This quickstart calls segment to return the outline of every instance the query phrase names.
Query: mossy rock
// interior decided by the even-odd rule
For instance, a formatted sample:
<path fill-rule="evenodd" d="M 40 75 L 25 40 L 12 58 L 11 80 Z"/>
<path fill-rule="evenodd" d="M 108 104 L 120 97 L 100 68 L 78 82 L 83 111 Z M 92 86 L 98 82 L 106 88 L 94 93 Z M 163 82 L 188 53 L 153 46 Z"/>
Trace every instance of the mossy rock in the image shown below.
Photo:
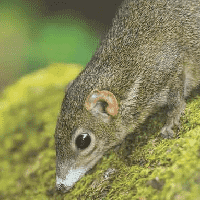
<path fill-rule="evenodd" d="M 61 194 L 55 190 L 55 157 L 54 134 L 57 118 L 62 100 L 64 96 L 64 89 L 70 80 L 74 79 L 82 69 L 81 66 L 76 65 L 58 64 L 54 64 L 45 69 L 40 70 L 30 75 L 22 77 L 19 81 L 5 89 L 1 96 L 0 107 L 0 157 L 1 161 L 0 166 L 0 199 L 35 199 L 39 200 L 52 199 L 89 199 L 105 199 L 169 200 L 174 199 L 189 200 L 200 199 L 200 95 L 197 94 L 188 100 L 185 112 L 181 119 L 181 126 L 180 130 L 175 130 L 179 137 L 169 140 L 160 138 L 159 131 L 163 124 L 164 115 L 153 115 L 137 130 L 133 134 L 133 140 L 127 139 L 129 146 L 134 147 L 128 154 L 123 152 L 127 152 L 127 144 L 121 146 L 110 150 L 99 162 L 94 169 L 77 183 L 72 190 L 65 194 Z"/>

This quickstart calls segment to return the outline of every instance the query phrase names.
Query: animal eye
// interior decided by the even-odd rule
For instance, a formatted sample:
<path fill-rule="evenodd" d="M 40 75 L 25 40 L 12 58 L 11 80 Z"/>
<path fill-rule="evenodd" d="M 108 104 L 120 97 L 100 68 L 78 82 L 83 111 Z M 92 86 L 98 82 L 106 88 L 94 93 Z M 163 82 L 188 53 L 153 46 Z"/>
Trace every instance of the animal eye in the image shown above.
<path fill-rule="evenodd" d="M 89 134 L 87 133 L 83 133 L 81 134 L 76 138 L 75 143 L 77 147 L 77 148 L 82 150 L 86 148 L 90 145 L 91 141 L 91 138 Z"/>

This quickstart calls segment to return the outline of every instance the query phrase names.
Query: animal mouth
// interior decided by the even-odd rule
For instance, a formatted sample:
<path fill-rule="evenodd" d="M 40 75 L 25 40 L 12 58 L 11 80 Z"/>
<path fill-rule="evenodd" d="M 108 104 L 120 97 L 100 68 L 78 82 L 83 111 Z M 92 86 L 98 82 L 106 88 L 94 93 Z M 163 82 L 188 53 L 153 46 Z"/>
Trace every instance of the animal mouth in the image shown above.
<path fill-rule="evenodd" d="M 64 193 L 71 189 L 78 180 L 84 176 L 87 170 L 88 169 L 81 168 L 77 168 L 79 169 L 70 169 L 68 173 L 65 178 L 66 179 L 59 178 L 57 175 L 56 180 L 56 186 L 58 190 Z"/>
<path fill-rule="evenodd" d="M 96 157 L 90 162 L 89 163 L 86 167 L 82 167 L 76 168 L 75 169 L 71 168 L 70 169 L 64 179 L 57 176 L 56 177 L 56 184 L 57 190 L 62 191 L 60 192 L 65 193 L 69 191 L 75 184 L 78 181 L 86 174 L 90 173 L 92 168 L 94 168 L 95 164 L 97 164 L 98 160 L 100 160 L 101 157 L 102 159 L 103 154 L 101 154 Z"/>

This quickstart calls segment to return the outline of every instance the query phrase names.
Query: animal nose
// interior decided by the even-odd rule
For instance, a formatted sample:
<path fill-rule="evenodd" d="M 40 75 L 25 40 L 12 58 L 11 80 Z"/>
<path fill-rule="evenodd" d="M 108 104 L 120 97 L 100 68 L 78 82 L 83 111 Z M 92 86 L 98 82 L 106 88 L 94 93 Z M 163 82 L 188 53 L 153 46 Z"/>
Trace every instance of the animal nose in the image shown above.
<path fill-rule="evenodd" d="M 58 184 L 60 185 L 56 185 L 58 191 L 62 193 L 66 193 L 70 188 L 69 186 L 69 188 L 67 187 L 63 184 Z"/>

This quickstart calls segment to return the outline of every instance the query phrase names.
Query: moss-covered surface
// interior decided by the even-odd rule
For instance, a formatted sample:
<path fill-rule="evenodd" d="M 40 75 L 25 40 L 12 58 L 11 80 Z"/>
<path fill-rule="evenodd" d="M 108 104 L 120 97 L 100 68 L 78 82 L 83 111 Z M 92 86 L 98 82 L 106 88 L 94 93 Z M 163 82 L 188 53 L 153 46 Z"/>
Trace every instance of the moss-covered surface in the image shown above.
<path fill-rule="evenodd" d="M 115 149 L 110 150 L 90 173 L 80 180 L 70 192 L 66 194 L 61 194 L 55 191 L 55 160 L 54 133 L 57 117 L 64 94 L 64 88 L 68 82 L 74 78 L 81 70 L 80 66 L 55 64 L 46 69 L 40 70 L 33 74 L 25 76 L 16 83 L 5 90 L 1 97 L 0 106 L 0 157 L 1 161 L 0 166 L 0 199 L 36 199 L 40 200 L 49 199 L 89 199 L 127 199 L 150 200 L 169 200 L 173 199 L 182 200 L 200 200 L 200 96 L 197 94 L 187 101 L 187 107 L 184 114 L 181 119 L 181 123 L 180 130 L 174 130 L 179 134 L 177 138 L 169 140 L 160 138 L 159 131 L 164 122 L 165 111 L 161 114 L 153 115 L 120 146 Z"/>

